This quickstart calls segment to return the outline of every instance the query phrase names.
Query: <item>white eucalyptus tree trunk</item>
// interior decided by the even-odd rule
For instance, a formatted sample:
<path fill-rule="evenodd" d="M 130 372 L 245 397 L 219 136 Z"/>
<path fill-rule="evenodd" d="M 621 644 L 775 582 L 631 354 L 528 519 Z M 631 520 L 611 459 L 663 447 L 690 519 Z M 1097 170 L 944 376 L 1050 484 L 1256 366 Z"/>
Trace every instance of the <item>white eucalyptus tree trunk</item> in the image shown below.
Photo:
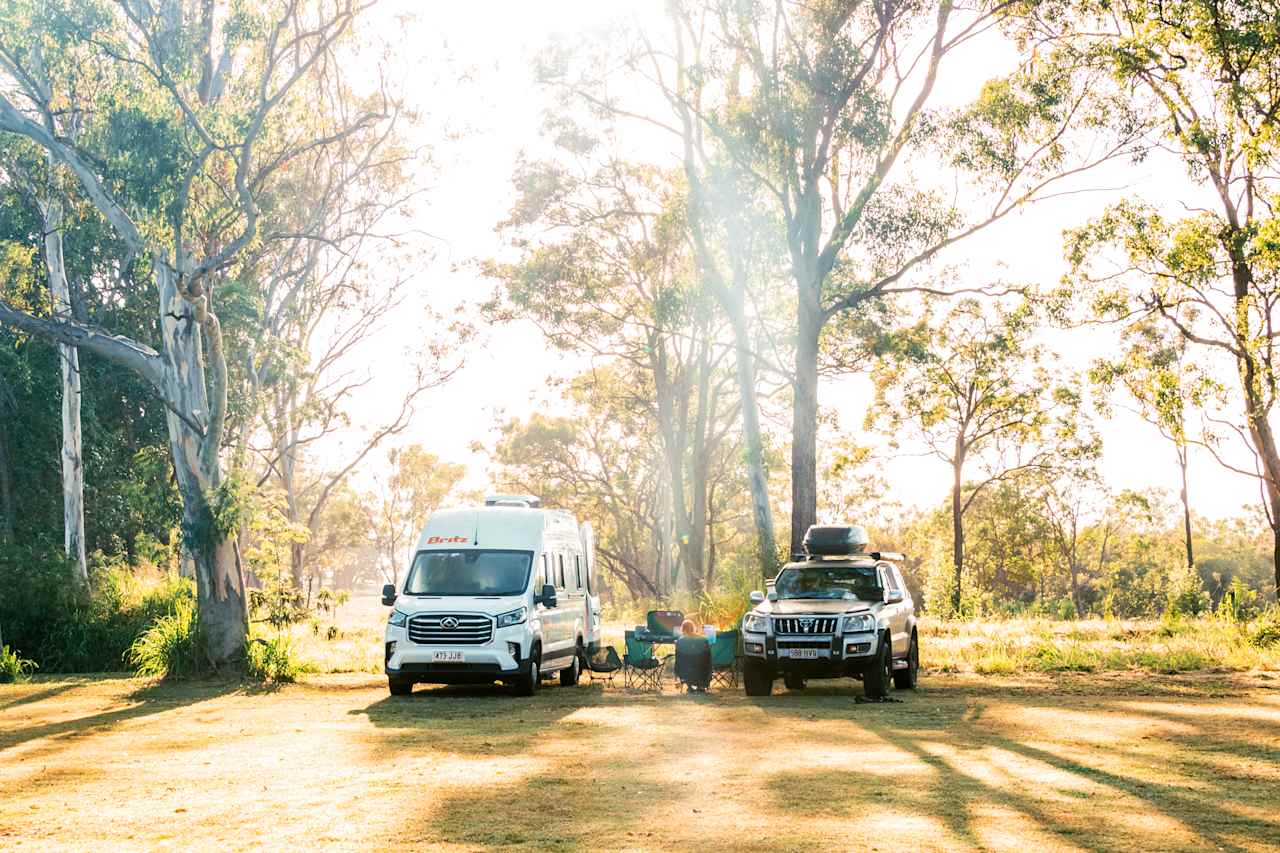
<path fill-rule="evenodd" d="M 243 649 L 248 623 L 247 593 L 233 531 L 219 529 L 210 504 L 218 496 L 222 481 L 219 455 L 225 417 L 227 382 L 220 328 L 216 316 L 207 310 L 204 295 L 182 294 L 177 270 L 157 257 L 154 274 L 160 302 L 160 326 L 163 343 L 159 383 L 168 407 L 167 422 L 176 477 L 183 500 L 183 538 L 190 555 L 197 585 L 201 632 L 208 657 L 214 664 L 232 663 Z M 204 354 L 206 348 L 209 354 L 208 376 Z"/>
<path fill-rule="evenodd" d="M 61 404 L 62 438 L 61 459 L 65 553 L 73 562 L 75 579 L 85 585 L 88 581 L 84 525 L 84 480 L 81 423 L 81 380 L 77 347 L 60 342 L 57 346 L 61 368 Z M 62 200 L 51 194 L 39 201 L 44 231 L 44 251 L 48 281 L 53 301 L 53 316 L 60 321 L 72 320 L 70 289 L 65 267 L 63 247 L 64 207 Z"/>

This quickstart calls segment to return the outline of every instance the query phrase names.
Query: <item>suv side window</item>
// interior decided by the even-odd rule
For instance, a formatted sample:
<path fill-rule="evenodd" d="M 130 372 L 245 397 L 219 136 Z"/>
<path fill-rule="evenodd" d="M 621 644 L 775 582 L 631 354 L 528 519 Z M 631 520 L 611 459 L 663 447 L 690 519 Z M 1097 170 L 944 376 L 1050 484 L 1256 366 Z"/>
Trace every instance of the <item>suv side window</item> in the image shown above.
<path fill-rule="evenodd" d="M 890 566 L 883 566 L 882 570 L 887 589 L 897 591 L 901 590 L 900 584 L 896 576 L 896 572 L 894 568 Z"/>

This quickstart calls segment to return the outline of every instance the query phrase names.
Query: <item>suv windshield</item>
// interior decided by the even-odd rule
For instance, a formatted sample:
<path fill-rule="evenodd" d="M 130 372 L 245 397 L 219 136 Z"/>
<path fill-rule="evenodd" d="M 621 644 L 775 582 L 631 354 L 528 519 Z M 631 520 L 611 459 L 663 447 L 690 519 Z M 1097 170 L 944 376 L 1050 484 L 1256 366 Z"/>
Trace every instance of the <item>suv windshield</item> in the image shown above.
<path fill-rule="evenodd" d="M 502 596 L 519 595 L 527 589 L 533 552 L 497 550 L 469 550 L 451 551 L 438 550 L 417 552 L 404 588 L 404 594 L 411 595 L 464 596 Z"/>
<path fill-rule="evenodd" d="M 775 591 L 779 599 L 840 599 L 849 596 L 863 600 L 874 601 L 879 600 L 883 594 L 878 582 L 878 576 L 875 566 L 845 566 L 792 568 L 780 572 L 775 583 Z"/>

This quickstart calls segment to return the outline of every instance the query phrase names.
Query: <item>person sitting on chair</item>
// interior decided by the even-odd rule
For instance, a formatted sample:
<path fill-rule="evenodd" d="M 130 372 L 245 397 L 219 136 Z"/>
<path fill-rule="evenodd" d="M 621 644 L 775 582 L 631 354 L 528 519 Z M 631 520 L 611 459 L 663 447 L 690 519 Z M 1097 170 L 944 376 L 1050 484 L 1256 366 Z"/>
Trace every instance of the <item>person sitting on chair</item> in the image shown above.
<path fill-rule="evenodd" d="M 711 648 L 706 638 L 697 634 L 695 625 L 691 620 L 685 619 L 681 627 L 682 636 L 677 639 L 675 646 L 675 672 L 678 679 L 689 687 L 690 692 L 705 693 L 711 681 L 712 671 Z"/>

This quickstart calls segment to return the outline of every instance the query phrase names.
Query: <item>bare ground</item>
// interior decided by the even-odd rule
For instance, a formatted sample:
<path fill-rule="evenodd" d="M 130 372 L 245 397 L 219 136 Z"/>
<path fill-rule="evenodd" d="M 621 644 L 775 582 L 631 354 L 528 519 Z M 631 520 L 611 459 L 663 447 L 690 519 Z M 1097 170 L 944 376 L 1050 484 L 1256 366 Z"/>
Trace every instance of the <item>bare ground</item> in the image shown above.
<path fill-rule="evenodd" d="M 820 682 L 808 690 L 756 701 L 730 689 L 706 698 L 550 686 L 534 699 L 512 698 L 495 689 L 420 688 L 409 698 L 389 698 L 381 678 L 333 675 L 273 690 L 214 683 L 155 686 L 130 678 L 47 680 L 0 688 L 0 849 L 372 849 L 390 846 L 454 850 L 515 846 L 533 849 L 736 850 L 1265 850 L 1280 846 L 1280 675 L 1257 673 L 1162 677 L 1135 673 L 1042 677 L 929 676 L 899 704 L 855 704 L 856 682 Z"/>

